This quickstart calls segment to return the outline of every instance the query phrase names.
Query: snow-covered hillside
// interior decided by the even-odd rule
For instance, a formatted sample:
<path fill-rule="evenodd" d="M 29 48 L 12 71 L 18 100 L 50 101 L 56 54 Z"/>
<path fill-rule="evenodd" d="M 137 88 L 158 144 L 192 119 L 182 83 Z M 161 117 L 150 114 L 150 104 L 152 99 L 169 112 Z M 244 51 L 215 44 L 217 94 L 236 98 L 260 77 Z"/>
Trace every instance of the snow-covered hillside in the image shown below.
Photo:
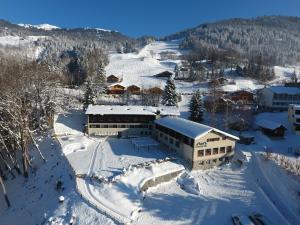
<path fill-rule="evenodd" d="M 28 24 L 23 24 L 21 23 L 17 25 L 27 28 L 34 28 L 46 30 L 60 29 L 60 27 L 54 25 L 46 24 L 47 23 L 43 24 L 34 25 Z"/>
<path fill-rule="evenodd" d="M 19 36 L 13 36 L 10 35 L 6 36 L 1 36 L 0 39 L 0 51 L 3 51 L 7 53 L 7 49 L 11 49 L 11 52 L 14 52 L 14 50 L 18 49 L 17 53 L 19 57 L 24 55 L 25 56 L 31 59 L 37 59 L 40 55 L 43 50 L 43 47 L 39 46 L 36 45 L 35 42 L 40 41 L 46 40 L 50 37 L 44 36 L 27 36 L 23 37 Z"/>
<path fill-rule="evenodd" d="M 168 71 L 173 72 L 175 65 L 180 62 L 177 60 L 160 60 L 160 53 L 168 51 L 174 52 L 177 55 L 183 54 L 179 51 L 178 47 L 179 41 L 165 42 L 161 42 L 157 41 L 145 46 L 139 53 L 132 53 L 124 54 L 114 53 L 110 55 L 110 62 L 106 69 L 107 76 L 113 74 L 123 79 L 122 80 L 121 84 L 125 86 L 136 85 L 145 88 L 157 86 L 162 88 L 164 86 L 165 80 L 154 77 L 154 75 L 167 70 Z"/>

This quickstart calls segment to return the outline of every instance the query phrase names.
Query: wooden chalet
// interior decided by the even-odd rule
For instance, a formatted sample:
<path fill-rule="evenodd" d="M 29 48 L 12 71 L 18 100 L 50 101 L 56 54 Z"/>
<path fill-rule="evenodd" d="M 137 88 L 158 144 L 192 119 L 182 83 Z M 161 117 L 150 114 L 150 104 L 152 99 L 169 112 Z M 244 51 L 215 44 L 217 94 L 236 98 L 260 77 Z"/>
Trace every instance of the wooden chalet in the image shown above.
<path fill-rule="evenodd" d="M 204 99 L 204 106 L 207 110 L 208 112 L 212 112 L 214 108 L 215 110 L 215 112 L 225 112 L 227 109 L 230 110 L 233 108 L 234 104 L 230 99 L 226 99 L 222 97 L 217 97 L 219 98 L 214 99 L 210 96 L 209 96 Z"/>
<path fill-rule="evenodd" d="M 279 139 L 284 138 L 284 134 L 285 134 L 286 127 L 283 125 L 282 124 L 267 120 L 260 120 L 256 122 L 257 125 L 261 131 L 263 133 L 271 138 L 275 139 Z"/>
<path fill-rule="evenodd" d="M 109 94 L 124 94 L 125 90 L 125 87 L 119 84 L 114 84 L 116 85 L 112 85 L 108 87 L 107 92 Z"/>
<path fill-rule="evenodd" d="M 111 75 L 107 77 L 107 83 L 116 83 L 120 81 L 118 77 L 114 75 Z"/>
<path fill-rule="evenodd" d="M 131 94 L 139 95 L 141 92 L 141 88 L 135 85 L 132 85 L 127 87 L 127 92 Z"/>
<path fill-rule="evenodd" d="M 163 71 L 165 72 L 162 72 L 158 74 L 155 75 L 155 77 L 168 78 L 170 78 L 173 74 L 174 73 L 167 71 Z"/>
<path fill-rule="evenodd" d="M 156 95 L 162 95 L 164 91 L 160 88 L 158 87 L 154 87 L 152 88 L 147 89 L 143 92 Z"/>
<path fill-rule="evenodd" d="M 235 102 L 241 102 L 245 104 L 252 104 L 254 101 L 254 93 L 251 92 L 246 90 L 239 90 L 228 94 L 226 97 L 229 99 L 230 99 Z"/>
<path fill-rule="evenodd" d="M 227 78 L 221 77 L 214 79 L 209 82 L 209 86 L 217 86 L 229 84 L 227 83 L 229 82 Z"/>

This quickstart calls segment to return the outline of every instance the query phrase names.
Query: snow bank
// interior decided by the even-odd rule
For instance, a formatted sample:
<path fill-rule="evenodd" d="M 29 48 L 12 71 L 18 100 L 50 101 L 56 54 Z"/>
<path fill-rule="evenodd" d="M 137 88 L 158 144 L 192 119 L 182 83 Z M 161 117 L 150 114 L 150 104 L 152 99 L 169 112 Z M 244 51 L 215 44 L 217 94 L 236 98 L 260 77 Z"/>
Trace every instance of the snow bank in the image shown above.
<path fill-rule="evenodd" d="M 134 220 L 141 206 L 141 200 L 143 197 L 141 190 L 146 182 L 172 173 L 184 170 L 183 165 L 168 161 L 166 162 L 152 164 L 143 168 L 139 168 L 133 167 L 122 176 L 117 176 L 114 182 L 108 183 L 97 184 L 90 181 L 84 181 L 78 178 L 78 189 L 87 200 L 91 202 L 114 218 L 121 222 L 126 222 Z"/>
<path fill-rule="evenodd" d="M 189 193 L 197 195 L 201 194 L 198 182 L 196 181 L 194 177 L 185 172 L 179 178 L 178 176 L 177 182 L 183 190 L 184 190 Z"/>

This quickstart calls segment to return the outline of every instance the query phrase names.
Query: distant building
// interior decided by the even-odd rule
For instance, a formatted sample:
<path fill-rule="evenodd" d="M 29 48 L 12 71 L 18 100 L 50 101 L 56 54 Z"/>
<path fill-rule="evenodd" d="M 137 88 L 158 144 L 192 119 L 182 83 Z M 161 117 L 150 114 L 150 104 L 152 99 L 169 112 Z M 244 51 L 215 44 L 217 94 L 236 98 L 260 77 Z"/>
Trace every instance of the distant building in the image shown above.
<path fill-rule="evenodd" d="M 256 124 L 260 129 L 262 132 L 263 133 L 271 138 L 276 139 L 280 138 L 284 138 L 284 134 L 285 134 L 286 127 L 280 123 L 274 122 L 275 121 L 263 120 L 258 120 L 256 123 Z"/>
<path fill-rule="evenodd" d="M 141 93 L 141 88 L 135 85 L 132 85 L 127 87 L 127 92 L 131 94 L 138 95 Z"/>
<path fill-rule="evenodd" d="M 223 77 L 220 77 L 212 80 L 208 83 L 210 87 L 211 86 L 218 86 L 228 84 L 228 82 L 229 82 L 227 78 Z"/>
<path fill-rule="evenodd" d="M 119 78 L 118 77 L 114 75 L 111 75 L 107 77 L 107 83 L 115 83 L 120 82 Z"/>
<path fill-rule="evenodd" d="M 107 94 L 124 94 L 125 92 L 125 87 L 120 84 L 113 84 L 115 85 L 108 86 L 107 90 Z"/>
<path fill-rule="evenodd" d="M 173 74 L 174 73 L 167 71 L 163 71 L 165 72 L 162 72 L 158 74 L 155 75 L 155 77 L 166 78 L 170 78 Z"/>
<path fill-rule="evenodd" d="M 240 139 L 237 137 L 217 129 L 201 124 L 184 119 L 175 117 L 165 117 L 154 121 L 155 125 L 153 137 L 169 149 L 177 152 L 189 165 L 191 169 L 205 169 L 222 164 L 230 159 L 234 154 L 235 142 Z"/>
<path fill-rule="evenodd" d="M 143 136 L 152 134 L 153 122 L 156 119 L 165 116 L 176 116 L 180 115 L 177 107 L 158 107 L 136 106 L 107 105 L 106 105 L 89 105 L 86 111 L 87 119 L 87 132 L 89 135 L 110 136 L 128 137 L 129 136 Z"/>
<path fill-rule="evenodd" d="M 230 93 L 226 95 L 226 98 L 230 99 L 235 102 L 239 102 L 245 104 L 253 104 L 254 102 L 254 93 L 250 91 L 246 90 L 239 90 Z"/>
<path fill-rule="evenodd" d="M 279 110 L 284 111 L 282 110 L 287 110 L 289 105 L 292 104 L 300 104 L 300 88 L 295 87 L 275 86 L 271 86 L 273 87 L 268 87 L 261 90 L 258 100 L 259 100 L 259 106 L 264 109 L 269 110 Z"/>
<path fill-rule="evenodd" d="M 296 134 L 300 135 L 300 105 L 291 105 L 293 104 L 289 105 L 288 114 L 288 118 L 290 123 L 292 123 L 293 128 Z"/>

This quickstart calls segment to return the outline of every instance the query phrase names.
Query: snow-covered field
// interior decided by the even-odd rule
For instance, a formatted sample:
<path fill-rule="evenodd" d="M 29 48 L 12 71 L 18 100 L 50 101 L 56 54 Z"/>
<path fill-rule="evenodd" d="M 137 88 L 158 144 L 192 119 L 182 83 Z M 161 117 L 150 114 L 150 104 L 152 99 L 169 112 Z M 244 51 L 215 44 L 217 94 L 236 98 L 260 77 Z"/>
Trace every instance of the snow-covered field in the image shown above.
<path fill-rule="evenodd" d="M 1 36 L 0 39 L 0 50 L 5 51 L 5 48 L 15 48 L 19 49 L 18 55 L 19 54 L 21 54 L 25 55 L 29 58 L 33 59 L 37 59 L 42 51 L 43 51 L 43 48 L 39 46 L 35 46 L 34 42 L 35 42 L 39 40 L 44 40 L 48 38 L 47 36 L 29 36 L 23 37 L 17 36 L 13 36 L 7 35 L 9 36 Z"/>
<path fill-rule="evenodd" d="M 135 53 L 121 54 L 115 53 L 110 55 L 110 62 L 106 69 L 107 76 L 113 74 L 123 79 L 121 84 L 127 86 L 133 85 L 137 85 L 143 88 L 147 88 L 157 86 L 163 88 L 164 86 L 165 80 L 154 77 L 154 75 L 167 70 L 168 71 L 173 72 L 175 65 L 180 61 L 176 60 L 160 60 L 160 54 L 158 54 L 162 52 L 169 51 L 173 52 L 177 55 L 180 55 L 181 53 L 178 48 L 179 41 L 173 41 L 169 42 L 154 42 L 144 47 L 139 53 Z"/>

